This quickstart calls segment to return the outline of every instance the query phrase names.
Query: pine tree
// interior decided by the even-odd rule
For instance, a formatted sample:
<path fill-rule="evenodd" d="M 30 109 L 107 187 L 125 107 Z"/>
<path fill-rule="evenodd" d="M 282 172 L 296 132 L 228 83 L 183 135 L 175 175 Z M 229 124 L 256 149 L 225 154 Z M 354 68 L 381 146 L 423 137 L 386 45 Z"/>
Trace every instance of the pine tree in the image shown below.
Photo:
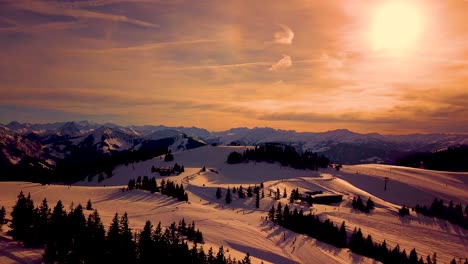
<path fill-rule="evenodd" d="M 283 212 L 281 202 L 279 202 L 277 206 L 276 213 L 276 222 L 280 225 L 284 224 L 283 223 L 283 218 L 282 216 Z"/>
<path fill-rule="evenodd" d="M 215 259 L 212 247 L 209 248 L 211 249 L 209 249 L 206 257 L 207 263 L 211 264 L 215 263 L 215 261 L 214 263 Z"/>
<path fill-rule="evenodd" d="M 280 199 L 280 192 L 279 188 L 277 188 L 275 196 L 275 199 L 278 200 Z"/>
<path fill-rule="evenodd" d="M 120 254 L 120 241 L 121 229 L 119 223 L 119 217 L 118 213 L 116 213 L 113 218 L 108 230 L 106 242 L 107 245 L 108 259 L 111 263 L 117 263 L 122 260 L 120 258 L 119 260 Z"/>
<path fill-rule="evenodd" d="M 285 187 L 283 193 L 283 198 L 287 198 L 287 192 Z"/>
<path fill-rule="evenodd" d="M 12 220 L 11 218 L 10 228 L 11 230 L 7 233 L 12 236 L 14 240 L 18 240 L 23 241 L 29 237 L 32 231 L 31 228 L 33 226 L 34 212 L 34 204 L 29 193 L 27 197 L 24 196 L 22 190 L 18 196 L 18 199 L 16 203 L 13 207 L 11 214 Z"/>
<path fill-rule="evenodd" d="M 215 259 L 214 262 L 216 264 L 222 264 L 226 263 L 226 259 L 224 250 L 223 246 L 220 246 L 220 247 L 217 254 Z"/>
<path fill-rule="evenodd" d="M 4 225 L 5 219 L 6 211 L 3 205 L 0 209 L 0 230 L 1 230 L 3 223 Z"/>
<path fill-rule="evenodd" d="M 245 198 L 245 193 L 244 195 L 242 184 L 238 189 L 237 191 L 239 199 L 240 198 Z"/>
<path fill-rule="evenodd" d="M 252 191 L 252 189 L 250 185 L 247 189 L 247 197 L 251 198 L 253 196 Z"/>
<path fill-rule="evenodd" d="M 93 210 L 91 200 L 90 198 L 87 202 L 86 209 L 87 210 Z"/>
<path fill-rule="evenodd" d="M 218 187 L 216 193 L 216 198 L 219 199 L 222 197 L 222 192 L 220 187 Z"/>
<path fill-rule="evenodd" d="M 268 213 L 268 217 L 272 222 L 276 222 L 275 219 L 276 214 L 275 213 L 275 209 L 273 204 L 272 206 Z"/>
<path fill-rule="evenodd" d="M 251 261 L 249 253 L 246 253 L 246 255 L 242 261 L 241 263 L 244 264 L 251 264 Z"/>
<path fill-rule="evenodd" d="M 50 221 L 50 226 L 51 226 L 48 238 L 46 243 L 46 247 L 44 257 L 44 261 L 47 263 L 56 263 L 54 262 L 63 263 L 68 262 L 68 255 L 70 247 L 71 241 L 71 236 L 68 224 L 67 223 L 67 214 L 60 199 L 55 206 L 52 213 Z"/>
<path fill-rule="evenodd" d="M 202 264 L 207 263 L 208 263 L 205 252 L 204 251 L 203 246 L 199 246 L 201 247 L 198 249 L 197 259 L 198 263 Z"/>
<path fill-rule="evenodd" d="M 409 263 L 412 264 L 414 263 L 415 264 L 419 263 L 418 262 L 418 258 L 417 256 L 416 249 L 414 248 L 410 251 L 409 258 Z"/>
<path fill-rule="evenodd" d="M 128 183 L 128 190 L 132 190 L 135 188 L 136 182 L 135 184 L 135 179 L 130 179 Z"/>
<path fill-rule="evenodd" d="M 375 208 L 375 204 L 370 197 L 369 197 L 367 201 L 366 208 L 367 211 L 369 211 Z"/>
<path fill-rule="evenodd" d="M 130 228 L 129 227 L 128 216 L 126 212 L 122 215 L 120 222 L 120 229 L 122 233 L 121 232 L 120 240 L 122 248 L 121 249 L 121 257 L 120 259 L 126 263 L 131 263 L 135 258 L 136 260 L 136 245 L 132 238 L 133 238 L 133 235 Z"/>
<path fill-rule="evenodd" d="M 153 227 L 150 221 L 146 221 L 145 225 L 142 232 L 140 233 L 138 243 L 138 251 L 140 263 L 144 264 L 148 264 L 152 263 L 156 260 L 155 259 L 153 255 L 153 237 L 152 239 L 153 231 Z"/>
<path fill-rule="evenodd" d="M 282 216 L 283 221 L 283 225 L 288 228 L 289 226 L 290 211 L 288 205 L 286 204 L 283 210 L 283 218 Z"/>
<path fill-rule="evenodd" d="M 226 195 L 225 200 L 227 204 L 230 204 L 232 201 L 231 195 L 230 188 L 228 187 Z"/>
<path fill-rule="evenodd" d="M 265 196 L 263 188 L 261 194 L 262 198 L 266 197 Z"/>
<path fill-rule="evenodd" d="M 105 231 L 104 226 L 97 210 L 94 210 L 92 214 L 89 215 L 87 221 L 86 226 L 85 237 L 86 235 L 85 241 L 84 262 L 87 263 L 96 263 L 96 264 L 104 262 L 104 257 L 106 253 L 105 241 Z"/>
<path fill-rule="evenodd" d="M 44 242 L 46 241 L 49 234 L 48 229 L 49 231 L 50 225 L 51 211 L 48 205 L 46 198 L 44 198 L 38 210 L 38 220 L 37 227 L 39 230 L 39 235 L 43 243 Z"/>
<path fill-rule="evenodd" d="M 346 231 L 345 222 L 343 221 L 339 231 L 339 237 L 338 235 L 336 246 L 341 248 L 345 248 L 347 245 L 347 235 Z"/>
<path fill-rule="evenodd" d="M 426 260 L 426 264 L 433 264 L 432 261 L 431 256 L 429 255 L 427 255 Z"/>
<path fill-rule="evenodd" d="M 83 213 L 83 209 L 80 203 L 74 210 L 70 212 L 67 219 L 68 223 L 67 225 L 69 230 L 70 242 L 69 254 L 68 258 L 81 264 L 84 260 L 83 258 L 86 245 L 84 243 L 86 240 L 86 220 Z"/>

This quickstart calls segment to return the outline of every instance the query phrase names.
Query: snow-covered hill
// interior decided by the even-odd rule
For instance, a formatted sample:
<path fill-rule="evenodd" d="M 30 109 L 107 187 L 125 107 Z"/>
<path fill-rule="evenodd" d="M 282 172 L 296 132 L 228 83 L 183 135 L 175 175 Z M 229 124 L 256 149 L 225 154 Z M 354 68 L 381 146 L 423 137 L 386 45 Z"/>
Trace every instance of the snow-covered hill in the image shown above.
<path fill-rule="evenodd" d="M 468 204 L 468 173 L 439 172 L 382 165 L 367 165 L 345 166 L 338 172 L 332 169 L 316 171 L 298 170 L 267 163 L 247 163 L 232 165 L 226 163 L 227 155 L 234 150 L 241 151 L 246 147 L 221 147 L 207 146 L 174 153 L 175 160 L 167 163 L 159 157 L 142 162 L 117 167 L 113 177 L 98 183 L 96 176 L 92 182 L 80 182 L 72 186 L 52 185 L 43 186 L 30 183 L 0 183 L 0 203 L 10 211 L 20 190 L 30 192 L 36 203 L 46 197 L 51 205 L 60 199 L 66 204 L 85 203 L 90 198 L 108 227 L 114 212 L 128 212 L 132 228 L 141 229 L 147 219 L 167 226 L 172 222 L 184 218 L 189 221 L 193 220 L 203 233 L 206 243 L 203 248 L 224 246 L 228 253 L 240 259 L 246 251 L 250 253 L 254 263 L 352 263 L 374 263 L 369 259 L 353 254 L 347 249 L 339 249 L 277 226 L 264 220 L 268 210 L 278 202 L 269 196 L 269 190 L 287 189 L 288 193 L 294 188 L 298 188 L 300 192 L 321 190 L 325 192 L 344 195 L 343 202 L 332 205 L 309 205 L 296 202 L 294 206 L 307 212 L 311 211 L 322 218 L 328 218 L 339 224 L 345 220 L 349 233 L 356 227 L 361 227 L 364 235 L 371 234 L 375 242 L 386 241 L 389 246 L 399 245 L 408 252 L 413 248 L 423 257 L 436 251 L 439 263 L 447 263 L 454 257 L 468 257 L 468 231 L 446 221 L 415 214 L 402 218 L 396 214 L 401 205 L 430 204 L 435 197 Z M 162 180 L 159 175 L 151 173 L 151 166 L 162 167 L 172 166 L 176 163 L 185 165 L 185 172 L 177 176 L 164 177 L 183 184 L 189 194 L 189 203 L 180 202 L 157 193 L 153 194 L 142 190 L 122 191 L 129 179 L 147 175 Z M 261 199 L 259 209 L 255 209 L 255 199 L 240 199 L 235 196 L 232 204 L 226 205 L 223 199 L 217 200 L 215 196 L 216 188 L 221 186 L 224 195 L 227 187 L 250 186 L 259 185 L 262 181 L 264 185 L 265 198 Z M 364 198 L 370 197 L 376 202 L 376 208 L 370 215 L 352 210 L 350 199 L 358 195 Z M 383 188 L 383 176 L 390 179 L 386 192 Z M 279 202 L 288 203 L 288 199 L 282 198 Z M 33 252 L 28 256 L 40 255 Z M 207 171 L 200 171 L 205 166 Z"/>
<path fill-rule="evenodd" d="M 333 205 L 314 205 L 311 209 L 307 204 L 297 203 L 293 206 L 306 212 L 311 211 L 322 218 L 328 218 L 339 224 L 344 220 L 350 233 L 354 227 L 360 227 L 365 235 L 371 234 L 375 242 L 386 241 L 391 247 L 397 244 L 408 252 L 414 247 L 422 257 L 437 251 L 439 263 L 447 263 L 454 257 L 467 257 L 468 247 L 468 231 L 444 221 L 412 213 L 403 219 L 396 214 L 401 205 L 430 204 L 435 197 L 468 204 L 468 173 L 438 172 L 382 165 L 368 165 L 344 166 L 340 172 L 330 169 L 318 171 L 298 170 L 267 163 L 249 163 L 230 165 L 226 163 L 227 155 L 233 150 L 242 151 L 243 147 L 204 147 L 174 153 L 175 160 L 167 163 L 158 157 L 142 162 L 117 167 L 113 177 L 98 183 L 96 176 L 92 182 L 85 181 L 69 186 L 54 185 L 44 186 L 27 183 L 1 183 L 0 203 L 10 210 L 20 190 L 30 192 L 36 202 L 46 197 L 52 205 L 60 199 L 66 204 L 84 203 L 90 198 L 108 226 L 115 212 L 128 212 L 132 228 L 141 228 L 147 219 L 155 223 L 160 221 L 166 226 L 183 217 L 189 221 L 194 220 L 203 233 L 206 243 L 203 248 L 224 246 L 233 257 L 241 258 L 246 251 L 252 255 L 254 263 L 350 263 L 370 263 L 374 261 L 354 254 L 347 249 L 339 249 L 279 227 L 264 219 L 269 208 L 277 202 L 269 194 L 269 190 L 288 189 L 298 188 L 300 192 L 321 190 L 325 192 L 343 195 L 344 199 L 341 203 Z M 165 196 L 138 190 L 122 191 L 129 179 L 144 175 L 156 177 L 159 182 L 162 177 L 151 173 L 151 166 L 162 167 L 173 166 L 176 162 L 185 166 L 185 173 L 168 178 L 184 185 L 189 195 L 189 203 L 179 202 Z M 224 194 L 227 187 L 250 186 L 258 185 L 263 181 L 266 198 L 261 199 L 260 209 L 255 209 L 255 199 L 240 199 L 235 196 L 232 204 L 226 205 L 223 199 L 217 200 L 215 196 L 216 188 L 221 186 Z M 358 195 L 364 198 L 372 197 L 376 204 L 376 209 L 369 215 L 351 209 L 350 200 Z M 386 192 L 383 188 L 383 177 L 390 177 Z M 280 199 L 283 204 L 288 203 L 288 199 Z M 208 170 L 200 172 L 204 165 Z"/>
<path fill-rule="evenodd" d="M 187 214 L 208 224 L 203 224 L 203 230 L 216 226 L 216 231 L 207 231 L 210 239 L 222 244 L 239 244 L 237 236 L 217 236 L 218 228 L 224 233 L 233 222 L 228 218 L 243 212 L 250 216 L 235 222 L 236 226 L 246 224 L 263 230 L 265 223 L 257 223 L 260 219 L 276 201 L 268 197 L 269 190 L 298 188 L 302 194 L 306 191 L 322 191 L 345 196 L 343 202 L 335 206 L 319 205 L 310 208 L 305 204 L 294 205 L 306 211 L 310 210 L 324 218 L 329 218 L 336 223 L 346 222 L 350 233 L 354 227 L 361 227 L 365 234 L 371 234 L 375 241 L 381 242 L 385 240 L 391 246 L 398 244 L 409 253 L 414 246 L 423 257 L 436 251 L 442 263 L 448 263 L 454 256 L 462 256 L 459 252 L 468 252 L 468 231 L 445 221 L 419 215 L 412 212 L 410 217 L 400 218 L 396 212 L 402 205 L 431 204 L 435 197 L 468 205 L 468 173 L 440 172 L 383 165 L 366 165 L 346 166 L 340 171 L 329 169 L 318 171 L 298 170 L 267 163 L 253 163 L 230 165 L 226 164 L 226 156 L 233 151 L 242 151 L 245 147 L 218 147 L 206 146 L 201 148 L 175 153 L 175 161 L 165 162 L 159 158 L 127 166 L 118 167 L 113 178 L 107 179 L 102 182 L 80 182 L 77 186 L 121 186 L 127 184 L 129 179 L 145 175 L 159 179 L 159 175 L 151 173 L 151 166 L 162 167 L 173 166 L 176 162 L 185 166 L 185 172 L 178 176 L 172 176 L 171 179 L 186 184 L 191 203 L 216 208 L 222 216 L 216 215 L 208 218 L 224 219 L 222 223 L 208 220 L 206 215 L 195 212 Z M 225 205 L 223 199 L 216 200 L 214 196 L 217 187 L 222 187 L 224 191 L 227 187 L 250 186 L 259 185 L 262 181 L 265 186 L 266 198 L 262 199 L 260 211 L 254 209 L 255 204 L 254 199 L 235 199 L 231 205 Z M 305 245 L 304 249 L 292 244 L 293 238 L 287 243 L 281 243 L 281 239 L 276 242 L 277 252 L 289 246 L 290 251 L 294 246 L 296 255 L 285 252 L 279 254 L 286 258 L 290 258 L 301 263 L 309 263 L 310 254 L 321 254 Z M 364 198 L 371 197 L 377 205 L 377 209 L 369 215 L 357 212 L 351 208 L 350 199 L 359 195 Z M 262 255 L 263 246 L 248 246 L 253 257 L 257 255 L 252 252 Z M 384 176 L 390 179 L 386 190 L 384 190 Z M 277 233 L 280 228 L 269 226 L 270 232 Z M 199 172 L 203 166 L 207 168 L 207 172 Z M 328 258 L 316 263 L 326 261 L 336 262 Z M 282 204 L 288 203 L 287 199 L 281 199 Z M 298 252 L 302 252 L 303 258 L 297 257 Z M 236 228 L 235 233 L 243 232 Z M 349 263 L 353 260 L 340 260 Z M 244 238 L 243 243 L 250 243 Z M 272 260 L 263 258 L 264 262 Z M 184 210 L 192 211 L 184 206 Z M 250 218 L 254 214 L 258 218 Z M 422 231 L 425 235 L 420 237 Z"/>

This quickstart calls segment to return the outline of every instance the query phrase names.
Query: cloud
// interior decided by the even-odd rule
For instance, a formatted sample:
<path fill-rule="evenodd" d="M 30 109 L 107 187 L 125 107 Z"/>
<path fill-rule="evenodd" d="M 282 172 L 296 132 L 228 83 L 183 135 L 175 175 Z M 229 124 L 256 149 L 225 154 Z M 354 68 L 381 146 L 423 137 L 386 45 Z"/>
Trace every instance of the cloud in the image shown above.
<path fill-rule="evenodd" d="M 152 2 L 156 2 L 153 0 L 86 0 L 86 1 L 66 2 L 60 3 L 64 6 L 75 8 L 90 7 L 94 7 L 103 6 L 121 3 L 131 3 Z"/>
<path fill-rule="evenodd" d="M 55 22 L 38 24 L 25 26 L 26 25 L 16 25 L 16 26 L 0 28 L 0 32 L 14 32 L 35 33 L 40 33 L 48 31 L 63 31 L 73 29 L 81 28 L 86 26 L 88 25 L 84 22 L 80 21 L 75 21 L 71 22 Z"/>
<path fill-rule="evenodd" d="M 17 9 L 21 10 L 25 10 L 37 13 L 48 15 L 60 15 L 83 19 L 96 19 L 117 22 L 124 22 L 144 27 L 160 27 L 156 24 L 152 23 L 146 21 L 130 18 L 126 16 L 93 11 L 77 8 L 68 8 L 64 6 L 59 3 L 51 2 L 47 2 L 40 0 L 16 0 L 12 1 L 7 1 L 11 6 Z"/>
<path fill-rule="evenodd" d="M 184 70 L 188 70 L 207 69 L 219 69 L 234 68 L 255 67 L 262 66 L 266 66 L 270 64 L 271 63 L 265 62 L 249 62 L 245 63 L 228 64 L 210 65 L 203 65 L 189 66 L 166 68 L 165 69 Z"/>
<path fill-rule="evenodd" d="M 285 44 L 289 45 L 292 44 L 292 41 L 294 37 L 294 32 L 288 27 L 284 25 L 280 24 L 277 24 L 284 30 L 282 31 L 275 32 L 274 36 L 275 42 L 281 44 Z"/>
<path fill-rule="evenodd" d="M 125 47 L 112 48 L 102 49 L 94 49 L 88 50 L 84 49 L 74 50 L 78 52 L 93 53 L 99 53 L 130 52 L 143 51 L 147 51 L 160 48 L 182 45 L 196 44 L 211 43 L 216 42 L 216 40 L 202 39 L 197 40 L 190 40 L 172 41 L 152 43 L 145 44 Z"/>
<path fill-rule="evenodd" d="M 321 58 L 326 64 L 329 69 L 335 70 L 339 69 L 343 67 L 343 60 L 336 57 L 331 57 L 326 53 L 322 53 Z"/>
<path fill-rule="evenodd" d="M 292 61 L 291 57 L 287 55 L 283 55 L 283 58 L 281 59 L 270 67 L 269 70 L 270 71 L 274 71 L 283 70 L 288 68 L 292 66 Z"/>

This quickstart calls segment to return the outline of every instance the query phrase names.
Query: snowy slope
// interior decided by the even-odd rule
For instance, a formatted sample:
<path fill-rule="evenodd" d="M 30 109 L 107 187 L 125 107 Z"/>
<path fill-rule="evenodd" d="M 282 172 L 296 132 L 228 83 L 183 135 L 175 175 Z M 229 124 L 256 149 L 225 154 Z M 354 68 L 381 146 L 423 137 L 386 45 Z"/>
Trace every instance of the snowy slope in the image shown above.
<path fill-rule="evenodd" d="M 468 173 L 439 172 L 383 165 L 368 165 L 346 166 L 339 172 L 329 169 L 318 172 L 281 167 L 277 164 L 253 163 L 230 165 L 226 164 L 226 157 L 232 151 L 243 151 L 244 147 L 217 147 L 208 146 L 197 149 L 175 153 L 175 161 L 167 163 L 158 158 L 137 164 L 117 168 L 114 177 L 104 181 L 99 185 L 126 185 L 128 179 L 146 175 L 160 177 L 151 173 L 151 166 L 172 166 L 176 162 L 185 166 L 186 172 L 170 179 L 188 184 L 191 200 L 197 199 L 202 204 L 214 203 L 216 208 L 233 207 L 237 210 L 248 210 L 250 214 L 254 205 L 254 200 L 235 200 L 231 206 L 224 205 L 222 201 L 213 200 L 216 187 L 230 187 L 242 185 L 244 188 L 264 182 L 266 195 L 272 190 L 287 188 L 288 192 L 293 188 L 299 188 L 300 192 L 320 190 L 326 192 L 344 195 L 344 201 L 337 206 L 315 205 L 313 209 L 316 214 L 330 218 L 338 224 L 345 220 L 350 233 L 354 227 L 362 227 L 364 234 L 371 234 L 375 241 L 381 242 L 385 239 L 389 245 L 394 246 L 398 243 L 408 252 L 414 247 L 425 256 L 435 251 L 444 262 L 448 262 L 460 252 L 466 252 L 468 248 L 468 231 L 444 221 L 430 218 L 412 213 L 411 217 L 399 218 L 396 211 L 404 204 L 408 205 L 423 204 L 430 205 L 435 197 L 453 201 L 457 203 L 468 204 L 468 195 L 466 191 L 468 183 Z M 358 195 L 364 198 L 371 197 L 375 201 L 377 209 L 370 215 L 358 213 L 351 209 L 350 200 Z M 275 202 L 270 198 L 264 198 L 261 203 L 261 209 L 266 213 Z M 387 190 L 383 191 L 383 179 L 387 175 L 390 179 Z M 305 211 L 309 210 L 308 205 L 297 205 Z M 205 173 L 199 173 L 203 165 L 208 169 Z M 422 229 L 426 233 L 424 237 L 418 236 Z M 95 185 L 98 183 L 90 182 L 82 185 Z"/>
<path fill-rule="evenodd" d="M 104 223 L 108 226 L 115 211 L 121 213 L 128 212 L 132 228 L 141 228 L 148 219 L 155 223 L 161 221 L 165 226 L 184 217 L 188 221 L 193 220 L 203 233 L 206 242 L 205 251 L 211 246 L 216 250 L 221 244 L 234 256 L 239 259 L 247 252 L 251 254 L 254 263 L 346 263 L 373 263 L 372 260 L 353 254 L 347 249 L 338 249 L 305 236 L 296 234 L 263 220 L 267 212 L 277 202 L 268 196 L 270 190 L 287 188 L 288 196 L 291 189 L 298 188 L 301 192 L 321 190 L 325 192 L 344 195 L 343 201 L 335 205 L 315 205 L 311 208 L 306 204 L 295 203 L 295 207 L 312 212 L 323 218 L 329 218 L 338 224 L 345 220 L 349 233 L 356 227 L 361 227 L 364 235 L 371 234 L 375 242 L 386 240 L 391 247 L 397 244 L 408 253 L 414 246 L 422 257 L 437 251 L 439 263 L 447 263 L 454 257 L 468 257 L 468 231 L 447 222 L 412 213 L 409 217 L 402 218 L 397 215 L 397 210 L 403 204 L 430 204 L 437 197 L 467 204 L 468 173 L 438 172 L 381 165 L 344 166 L 340 172 L 328 168 L 320 171 L 297 170 L 266 163 L 252 163 L 229 165 L 225 162 L 230 151 L 243 151 L 244 147 L 204 147 L 174 153 L 175 161 L 165 162 L 159 157 L 147 161 L 116 167 L 113 177 L 98 183 L 96 176 L 92 182 L 80 182 L 70 187 L 58 185 L 42 186 L 37 184 L 12 182 L 0 184 L 0 203 L 10 210 L 19 191 L 30 192 L 36 203 L 46 197 L 52 205 L 60 198 L 66 204 L 86 203 L 89 197 L 102 216 Z M 176 182 L 183 183 L 189 195 L 189 203 L 180 202 L 162 195 L 138 190 L 122 191 L 129 179 L 144 175 L 156 177 L 159 182 L 162 177 L 151 173 L 151 166 L 162 167 L 173 166 L 176 162 L 185 166 L 185 172 L 178 176 L 166 177 Z M 259 184 L 264 183 L 266 196 L 260 201 L 260 209 L 255 209 L 255 199 L 239 199 L 235 196 L 232 204 L 226 205 L 223 199 L 215 200 L 216 187 L 222 187 L 224 195 L 226 188 L 241 185 L 245 188 Z M 359 194 L 362 198 L 372 197 L 376 204 L 376 209 L 370 214 L 357 212 L 351 208 L 351 199 Z M 383 177 L 390 177 L 387 191 L 383 191 Z M 280 199 L 283 204 L 288 203 L 288 199 Z M 200 171 L 205 165 L 207 172 Z"/>

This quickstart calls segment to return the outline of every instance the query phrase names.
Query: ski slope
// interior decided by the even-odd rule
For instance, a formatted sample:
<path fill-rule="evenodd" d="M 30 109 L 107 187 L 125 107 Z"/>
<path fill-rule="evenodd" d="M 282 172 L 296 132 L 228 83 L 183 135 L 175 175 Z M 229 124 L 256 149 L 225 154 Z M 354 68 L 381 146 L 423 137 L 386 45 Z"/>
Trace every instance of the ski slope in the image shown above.
<path fill-rule="evenodd" d="M 160 156 L 147 161 L 116 167 L 113 177 L 98 183 L 95 176 L 92 182 L 84 181 L 71 186 L 55 185 L 42 186 L 34 183 L 0 182 L 0 204 L 6 207 L 8 216 L 20 190 L 31 193 L 36 205 L 46 196 L 51 207 L 61 198 L 66 208 L 72 203 L 85 205 L 89 198 L 98 210 L 107 228 L 115 212 L 121 214 L 127 211 L 132 229 L 141 229 L 147 220 L 167 226 L 172 222 L 185 218 L 186 222 L 193 220 L 203 233 L 206 244 L 202 246 L 207 250 L 211 247 L 216 251 L 221 244 L 233 258 L 241 259 L 248 251 L 254 263 L 350 263 L 373 263 L 373 260 L 352 253 L 347 249 L 339 249 L 277 226 L 265 220 L 266 212 L 278 202 L 268 195 L 270 190 L 280 189 L 281 195 L 286 187 L 288 196 L 293 188 L 298 188 L 300 192 L 320 190 L 324 192 L 343 195 L 343 202 L 333 205 L 314 205 L 311 209 L 307 204 L 295 203 L 294 207 L 332 220 L 338 225 L 345 220 L 349 235 L 355 227 L 361 227 L 364 235 L 371 234 L 375 242 L 385 241 L 392 247 L 397 244 L 408 253 L 414 246 L 423 258 L 436 251 L 440 263 L 447 263 L 454 257 L 468 257 L 468 231 L 444 221 L 411 213 L 410 217 L 400 218 L 396 211 L 403 205 L 425 204 L 430 205 L 435 197 L 468 204 L 468 173 L 438 172 L 382 165 L 367 165 L 345 166 L 339 171 L 325 168 L 319 171 L 297 170 L 275 164 L 253 162 L 233 165 L 226 164 L 227 155 L 233 151 L 242 152 L 246 147 L 205 147 L 174 153 L 174 161 L 165 163 Z M 129 180 L 141 176 L 157 177 L 158 183 L 162 177 L 151 173 L 151 167 L 169 167 L 177 163 L 185 166 L 185 172 L 177 176 L 163 177 L 183 184 L 189 195 L 189 203 L 181 202 L 163 195 L 139 190 L 123 191 Z M 243 186 L 244 190 L 249 186 L 258 185 L 264 183 L 265 198 L 260 200 L 260 209 L 255 209 L 255 198 L 239 199 L 233 194 L 233 201 L 229 206 L 224 203 L 226 188 Z M 370 215 L 352 210 L 351 199 L 358 194 L 365 200 L 370 196 L 376 202 L 376 208 Z M 22 247 L 17 247 L 18 255 L 24 256 L 24 263 L 31 263 L 40 258 L 41 250 L 22 251 Z M 0 263 L 16 262 L 10 252 L 15 250 L 2 250 L 6 242 L 0 239 Z M 223 187 L 223 198 L 216 200 L 215 195 L 217 187 Z M 390 177 L 386 192 L 383 187 L 383 177 Z M 281 198 L 281 204 L 289 203 L 287 198 Z M 205 165 L 206 171 L 200 172 Z"/>

